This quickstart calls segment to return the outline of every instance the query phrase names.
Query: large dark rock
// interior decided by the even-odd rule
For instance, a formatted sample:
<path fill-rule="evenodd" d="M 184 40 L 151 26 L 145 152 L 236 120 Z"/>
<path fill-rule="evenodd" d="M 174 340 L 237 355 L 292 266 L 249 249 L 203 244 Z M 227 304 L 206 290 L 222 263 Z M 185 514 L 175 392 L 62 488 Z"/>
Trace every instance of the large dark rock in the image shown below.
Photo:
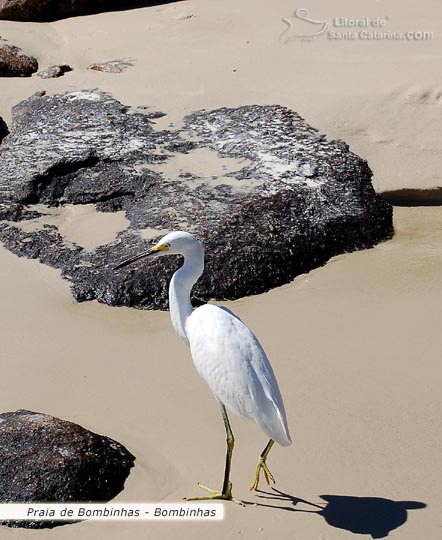
<path fill-rule="evenodd" d="M 0 503 L 19 502 L 64 502 L 106 502 L 113 498 L 122 490 L 135 458 L 121 444 L 110 438 L 96 434 L 76 424 L 43 414 L 24 410 L 0 414 Z M 41 521 L 3 521 L 2 524 L 14 527 L 40 528 L 61 525 L 67 522 Z"/>
<path fill-rule="evenodd" d="M 198 299 L 230 299 L 261 292 L 288 282 L 297 275 L 323 264 L 333 255 L 372 246 L 392 234 L 392 214 L 390 205 L 377 196 L 371 184 L 371 172 L 366 162 L 351 152 L 343 141 L 326 139 L 294 112 L 279 106 L 252 106 L 196 112 L 186 117 L 181 130 L 156 130 L 153 121 L 162 114 L 132 110 L 99 91 L 84 91 L 52 96 L 33 96 L 12 109 L 13 126 L 0 147 L 0 218 L 9 221 L 0 225 L 0 239 L 8 249 L 20 255 L 34 258 L 62 270 L 62 275 L 71 281 L 74 296 L 80 301 L 96 299 L 107 304 L 159 308 L 167 307 L 167 283 L 180 262 L 174 258 L 139 263 L 115 273 L 111 268 L 124 258 L 146 249 L 147 243 L 140 238 L 140 231 L 148 229 L 152 242 L 167 230 L 183 229 L 193 233 L 204 242 L 206 249 L 206 270 L 193 291 Z M 35 203 L 54 205 L 95 203 L 101 212 L 125 211 L 131 225 L 115 241 L 89 252 L 78 245 L 64 241 L 56 227 L 51 225 L 40 231 L 26 232 L 13 222 L 36 216 Z M 233 170 L 222 174 L 216 172 L 204 178 L 186 170 L 169 179 L 167 167 L 173 159 L 196 151 L 206 151 L 225 164 L 230 157 L 243 162 Z"/>
<path fill-rule="evenodd" d="M 0 0 L 0 19 L 19 21 L 31 21 L 40 22 L 51 21 L 74 16 L 83 15 L 118 9 L 126 9 L 160 3 L 167 3 L 160 0 L 152 2 L 137 0 Z"/>
<path fill-rule="evenodd" d="M 0 77 L 29 77 L 38 70 L 38 62 L 34 57 L 24 54 L 20 48 L 2 43 L 0 43 Z"/>

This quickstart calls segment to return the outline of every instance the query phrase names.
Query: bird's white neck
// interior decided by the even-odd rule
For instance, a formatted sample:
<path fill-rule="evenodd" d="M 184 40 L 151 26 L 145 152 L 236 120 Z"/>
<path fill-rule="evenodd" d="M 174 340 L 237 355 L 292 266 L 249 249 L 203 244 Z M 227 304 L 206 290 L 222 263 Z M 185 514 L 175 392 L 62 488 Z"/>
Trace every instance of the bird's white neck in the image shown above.
<path fill-rule="evenodd" d="M 172 323 L 175 330 L 187 345 L 189 345 L 186 330 L 186 322 L 193 310 L 190 299 L 190 294 L 193 286 L 203 272 L 204 266 L 204 252 L 201 245 L 197 244 L 184 254 L 184 263 L 182 267 L 174 273 L 169 288 L 169 306 Z"/>

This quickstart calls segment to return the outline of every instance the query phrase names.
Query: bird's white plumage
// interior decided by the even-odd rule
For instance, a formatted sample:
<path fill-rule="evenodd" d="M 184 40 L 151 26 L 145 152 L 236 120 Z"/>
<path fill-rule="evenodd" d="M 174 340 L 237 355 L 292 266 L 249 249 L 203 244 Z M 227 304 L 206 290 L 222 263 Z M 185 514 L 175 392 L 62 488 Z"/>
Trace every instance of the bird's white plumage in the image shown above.
<path fill-rule="evenodd" d="M 265 353 L 257 338 L 241 320 L 228 309 L 208 304 L 195 309 L 191 306 L 190 297 L 191 289 L 204 270 L 204 251 L 201 243 L 191 234 L 181 231 L 175 231 L 166 235 L 148 253 L 155 252 L 158 256 L 180 254 L 184 256 L 184 265 L 174 273 L 169 288 L 169 302 L 172 323 L 177 333 L 190 348 L 197 371 L 203 377 L 218 400 L 230 411 L 238 416 L 253 419 L 269 437 L 285 447 L 291 443 L 283 402 L 274 373 Z"/>
<path fill-rule="evenodd" d="M 264 432 L 272 439 L 285 447 L 291 443 L 283 402 L 272 368 L 262 347 L 256 337 L 242 321 L 229 310 L 209 304 L 195 309 L 187 320 L 186 330 L 194 363 L 199 374 L 203 377 L 218 400 L 222 402 L 230 412 L 238 416 L 255 420 Z"/>
<path fill-rule="evenodd" d="M 192 288 L 204 270 L 204 250 L 202 244 L 191 234 L 181 231 L 175 231 L 166 235 L 152 248 L 119 264 L 116 270 L 147 256 L 184 255 L 184 264 L 173 274 L 169 287 L 169 303 L 172 325 L 179 336 L 190 348 L 194 363 L 199 374 L 204 379 L 219 402 L 226 432 L 227 452 L 222 492 L 200 486 L 211 494 L 205 497 L 193 497 L 187 500 L 218 499 L 238 501 L 232 497 L 232 485 L 230 477 L 234 439 L 226 409 L 238 416 L 253 419 L 270 438 L 259 458 L 251 490 L 258 490 L 261 471 L 269 485 L 274 479 L 266 463 L 268 455 L 275 441 L 284 447 L 291 444 L 284 406 L 277 382 L 267 356 L 255 335 L 236 315 L 226 308 L 208 305 L 194 309 L 189 298 Z"/>

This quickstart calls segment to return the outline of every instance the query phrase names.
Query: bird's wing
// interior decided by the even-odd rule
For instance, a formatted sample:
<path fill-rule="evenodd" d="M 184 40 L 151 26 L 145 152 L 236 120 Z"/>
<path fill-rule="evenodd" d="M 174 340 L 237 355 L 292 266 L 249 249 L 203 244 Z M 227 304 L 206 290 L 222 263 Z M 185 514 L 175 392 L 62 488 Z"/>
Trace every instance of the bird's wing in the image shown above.
<path fill-rule="evenodd" d="M 287 424 L 283 401 L 271 366 L 257 338 L 240 319 L 229 310 L 208 304 L 195 310 L 189 318 L 186 327 L 192 355 L 198 373 L 205 379 L 215 396 L 233 413 L 239 416 L 254 419 L 268 436 L 286 447 L 291 441 Z"/>

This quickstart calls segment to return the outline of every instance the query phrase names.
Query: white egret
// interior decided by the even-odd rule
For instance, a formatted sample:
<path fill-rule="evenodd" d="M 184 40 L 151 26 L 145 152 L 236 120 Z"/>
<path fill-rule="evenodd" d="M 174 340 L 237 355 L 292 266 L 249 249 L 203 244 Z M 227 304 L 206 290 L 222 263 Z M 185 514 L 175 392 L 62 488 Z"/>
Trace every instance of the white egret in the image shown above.
<path fill-rule="evenodd" d="M 257 490 L 262 469 L 267 483 L 275 482 L 266 462 L 268 455 L 275 441 L 283 446 L 289 446 L 291 442 L 283 401 L 270 363 L 257 338 L 241 320 L 227 308 L 207 304 L 194 309 L 190 300 L 191 289 L 204 270 L 204 252 L 202 244 L 188 232 L 176 231 L 166 235 L 152 248 L 119 264 L 115 270 L 147 256 L 184 255 L 184 263 L 173 275 L 169 288 L 169 301 L 172 324 L 176 332 L 189 347 L 197 372 L 207 383 L 219 403 L 227 435 L 227 451 L 223 486 L 221 491 L 215 491 L 200 485 L 201 488 L 209 492 L 209 496 L 189 498 L 188 500 L 217 499 L 233 500 L 230 473 L 234 439 L 226 409 L 237 416 L 254 420 L 270 439 L 259 458 L 253 483 L 250 489 Z"/>

